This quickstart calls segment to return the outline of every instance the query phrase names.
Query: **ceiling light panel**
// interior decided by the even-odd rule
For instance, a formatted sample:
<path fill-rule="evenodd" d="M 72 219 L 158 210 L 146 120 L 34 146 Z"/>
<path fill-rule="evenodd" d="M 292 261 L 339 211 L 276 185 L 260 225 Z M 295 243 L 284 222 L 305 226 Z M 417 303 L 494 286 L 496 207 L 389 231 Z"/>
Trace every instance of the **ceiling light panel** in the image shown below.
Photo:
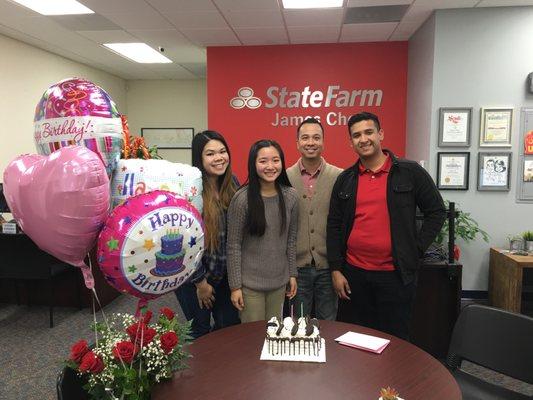
<path fill-rule="evenodd" d="M 75 0 L 12 0 L 12 1 L 31 9 L 43 15 L 63 15 L 86 14 L 91 14 L 95 12 Z"/>
<path fill-rule="evenodd" d="M 342 7 L 343 3 L 343 0 L 282 0 L 284 9 L 306 9 L 323 8 L 327 8 Z"/>
<path fill-rule="evenodd" d="M 103 45 L 116 53 L 122 56 L 138 63 L 172 63 L 172 61 L 160 53 L 144 43 L 107 43 Z"/>

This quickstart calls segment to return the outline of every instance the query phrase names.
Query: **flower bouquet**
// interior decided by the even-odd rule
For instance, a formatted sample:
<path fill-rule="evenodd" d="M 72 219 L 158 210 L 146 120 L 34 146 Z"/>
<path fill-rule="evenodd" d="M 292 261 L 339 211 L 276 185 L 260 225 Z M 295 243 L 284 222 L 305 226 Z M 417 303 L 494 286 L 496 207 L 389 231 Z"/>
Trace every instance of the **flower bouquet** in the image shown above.
<path fill-rule="evenodd" d="M 105 323 L 95 323 L 95 328 L 97 340 L 94 347 L 89 348 L 86 340 L 80 340 L 72 346 L 67 366 L 77 371 L 85 383 L 83 387 L 92 399 L 125 400 L 142 400 L 149 399 L 153 385 L 161 381 L 172 377 L 173 372 L 187 367 L 185 361 L 189 356 L 183 347 L 189 339 L 190 324 L 180 324 L 170 308 L 162 308 L 156 323 L 151 324 L 152 312 L 148 311 L 139 318 L 126 314 L 115 314 Z"/>

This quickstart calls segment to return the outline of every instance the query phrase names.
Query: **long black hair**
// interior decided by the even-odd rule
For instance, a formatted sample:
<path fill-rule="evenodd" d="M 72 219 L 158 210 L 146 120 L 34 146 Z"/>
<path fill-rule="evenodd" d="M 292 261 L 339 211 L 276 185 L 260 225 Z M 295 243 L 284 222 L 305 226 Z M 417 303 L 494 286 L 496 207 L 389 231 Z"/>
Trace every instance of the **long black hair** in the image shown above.
<path fill-rule="evenodd" d="M 257 173 L 256 162 L 259 150 L 268 147 L 273 147 L 278 151 L 281 162 L 281 172 L 275 181 L 275 187 L 278 194 L 279 202 L 280 223 L 281 223 L 280 235 L 285 231 L 287 224 L 287 220 L 284 197 L 282 191 L 282 186 L 292 187 L 286 173 L 285 166 L 284 154 L 280 145 L 274 140 L 263 139 L 256 142 L 251 146 L 248 159 L 248 180 L 247 184 L 248 188 L 247 194 L 248 206 L 248 211 L 246 217 L 246 226 L 249 233 L 254 236 L 263 236 L 266 228 L 266 222 L 264 204 L 261 194 L 261 190 L 260 179 Z"/>
<path fill-rule="evenodd" d="M 225 139 L 220 133 L 210 130 L 206 130 L 195 135 L 192 142 L 192 165 L 200 169 L 202 173 L 203 193 L 202 192 L 203 206 L 203 211 L 202 215 L 206 230 L 205 235 L 205 246 L 208 252 L 213 253 L 216 248 L 220 245 L 219 240 L 219 223 L 220 215 L 227 209 L 232 198 L 237 189 L 236 185 L 233 179 L 231 165 L 231 156 L 230 151 Z M 213 187 L 208 179 L 208 175 L 203 165 L 202 153 L 207 143 L 212 140 L 216 140 L 222 143 L 225 147 L 228 154 L 229 163 L 224 174 L 217 178 L 217 187 Z"/>

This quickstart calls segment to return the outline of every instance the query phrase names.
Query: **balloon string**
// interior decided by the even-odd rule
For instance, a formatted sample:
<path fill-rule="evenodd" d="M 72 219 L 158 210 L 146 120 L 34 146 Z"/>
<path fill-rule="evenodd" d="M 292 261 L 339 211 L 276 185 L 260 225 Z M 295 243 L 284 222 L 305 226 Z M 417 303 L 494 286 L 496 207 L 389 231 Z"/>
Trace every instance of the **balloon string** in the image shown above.
<path fill-rule="evenodd" d="M 95 342 L 97 348 L 98 346 L 98 332 L 97 328 L 96 309 L 95 298 L 96 297 L 92 296 L 92 307 L 94 324 Z"/>
<path fill-rule="evenodd" d="M 95 298 L 98 305 L 102 314 L 105 325 L 108 330 L 110 330 L 110 327 L 105 313 L 95 289 L 95 287 L 92 288 L 93 296 L 93 307 L 95 307 L 94 300 Z M 91 258 L 89 253 L 88 255 L 88 259 L 89 269 L 92 275 L 92 263 Z M 94 313 L 96 312 L 94 309 Z"/>

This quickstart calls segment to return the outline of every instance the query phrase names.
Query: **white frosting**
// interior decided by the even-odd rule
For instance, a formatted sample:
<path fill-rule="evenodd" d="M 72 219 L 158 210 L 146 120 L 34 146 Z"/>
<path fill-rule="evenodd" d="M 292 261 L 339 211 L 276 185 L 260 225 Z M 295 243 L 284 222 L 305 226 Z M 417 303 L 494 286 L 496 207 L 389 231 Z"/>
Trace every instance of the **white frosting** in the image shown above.
<path fill-rule="evenodd" d="M 276 338 L 276 333 L 279 327 L 279 323 L 276 317 L 272 317 L 268 322 L 269 323 L 273 323 L 276 325 L 274 326 L 267 326 L 267 336 L 270 338 Z"/>

